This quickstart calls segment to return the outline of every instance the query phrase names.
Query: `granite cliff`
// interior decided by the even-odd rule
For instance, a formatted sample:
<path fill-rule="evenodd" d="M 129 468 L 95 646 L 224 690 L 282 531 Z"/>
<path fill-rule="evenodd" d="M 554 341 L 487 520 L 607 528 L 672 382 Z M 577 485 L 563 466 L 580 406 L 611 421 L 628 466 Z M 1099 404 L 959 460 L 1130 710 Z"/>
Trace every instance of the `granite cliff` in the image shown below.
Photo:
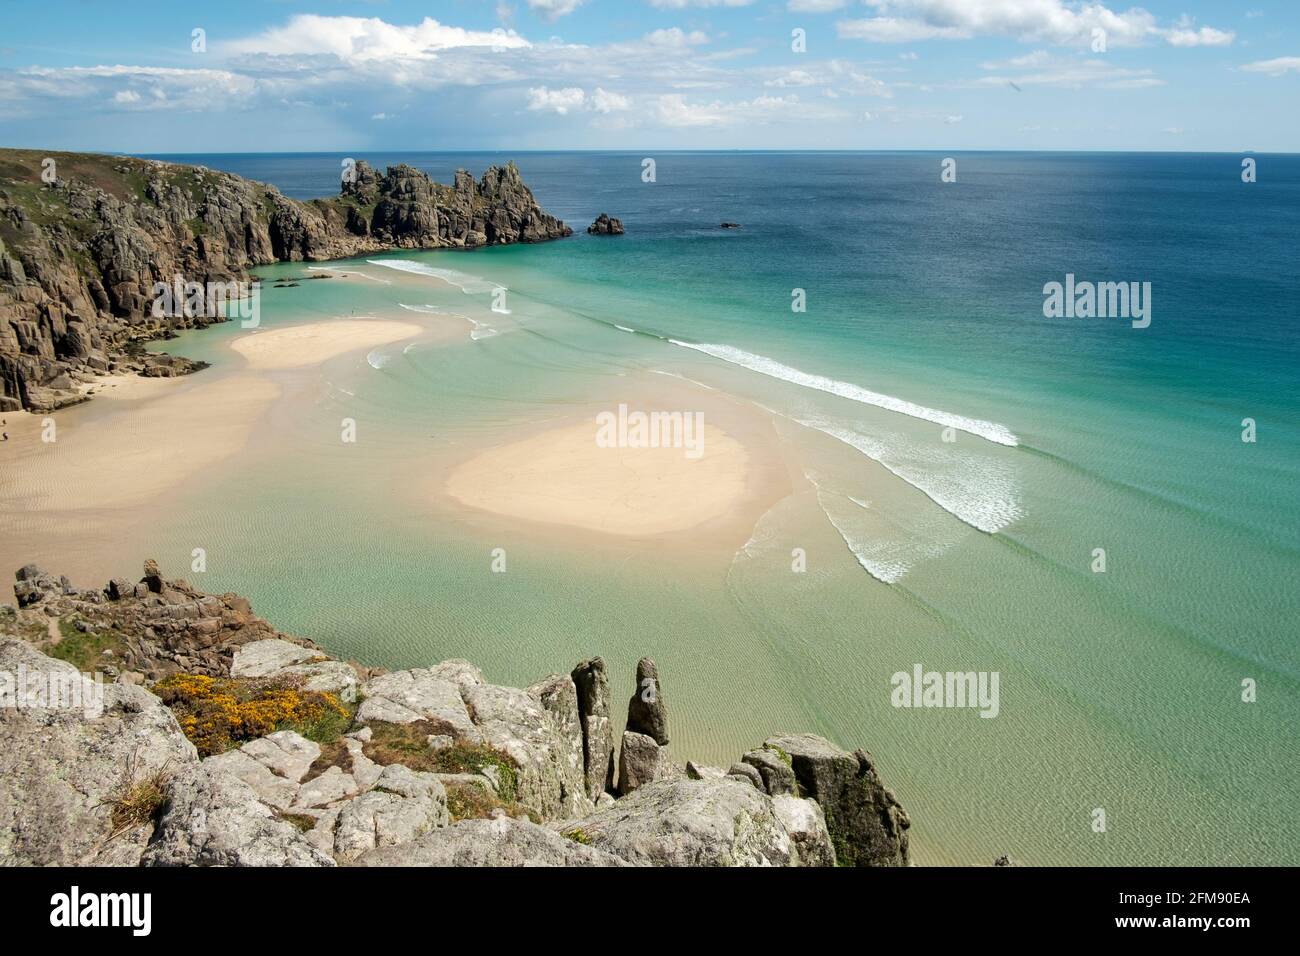
<path fill-rule="evenodd" d="M 17 572 L 17 607 L 0 604 L 0 865 L 585 866 L 897 866 L 909 864 L 908 816 L 881 779 L 873 757 L 810 734 L 773 735 L 726 768 L 674 762 L 667 751 L 669 713 L 654 660 L 640 660 L 625 731 L 616 736 L 605 662 L 595 657 L 522 688 L 493 685 L 472 663 L 458 659 L 392 673 L 332 659 L 311 642 L 278 633 L 236 595 L 209 595 L 162 576 L 150 561 L 141 580 L 116 578 L 102 589 L 80 589 L 31 565 Z"/>
<path fill-rule="evenodd" d="M 176 277 L 203 284 L 246 281 L 250 267 L 281 261 L 321 261 L 393 249 L 469 248 L 517 242 L 537 242 L 571 235 L 573 230 L 541 209 L 513 163 L 488 169 L 478 181 L 461 169 L 450 186 L 434 182 L 424 173 L 402 163 L 381 173 L 362 160 L 342 172 L 339 196 L 305 202 L 286 198 L 275 187 L 214 170 L 129 157 L 0 149 L 0 410 L 49 410 L 84 399 L 78 384 L 110 370 L 150 375 L 183 374 L 199 366 L 179 357 L 146 355 L 132 344 L 223 319 L 219 314 L 154 314 L 154 283 L 172 283 Z"/>

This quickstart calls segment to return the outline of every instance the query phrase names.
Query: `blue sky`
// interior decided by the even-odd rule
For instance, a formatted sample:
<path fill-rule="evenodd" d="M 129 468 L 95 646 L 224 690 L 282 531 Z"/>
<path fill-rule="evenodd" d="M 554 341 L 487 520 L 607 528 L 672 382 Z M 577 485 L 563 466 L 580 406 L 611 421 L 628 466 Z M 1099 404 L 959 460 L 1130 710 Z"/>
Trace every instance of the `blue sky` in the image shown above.
<path fill-rule="evenodd" d="M 1150 2 L 1142 6 L 1068 0 L 380 0 L 228 0 L 222 4 L 69 0 L 10 2 L 0 9 L 0 145 L 41 148 L 169 152 L 393 149 L 736 148 L 941 148 L 1142 149 L 1300 151 L 1300 4 L 1292 0 Z"/>

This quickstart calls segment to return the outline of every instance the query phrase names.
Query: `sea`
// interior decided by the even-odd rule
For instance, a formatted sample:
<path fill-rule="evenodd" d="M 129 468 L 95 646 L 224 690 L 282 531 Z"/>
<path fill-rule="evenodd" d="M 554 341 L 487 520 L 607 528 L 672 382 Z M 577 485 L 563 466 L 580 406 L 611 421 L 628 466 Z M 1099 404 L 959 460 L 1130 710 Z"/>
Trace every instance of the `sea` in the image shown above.
<path fill-rule="evenodd" d="M 1005 152 L 381 152 L 157 156 L 267 181 L 297 200 L 336 194 L 346 159 L 409 164 L 442 181 L 513 159 L 542 206 L 575 228 L 572 239 L 474 250 L 394 251 L 343 262 L 262 266 L 261 327 L 359 316 L 461 322 L 463 342 L 396 344 L 325 364 L 302 413 L 272 411 L 238 463 L 160 503 L 148 539 L 164 566 L 184 568 L 202 546 L 208 567 L 190 578 L 208 591 L 240 591 L 280 629 L 314 638 L 333 654 L 395 669 L 468 657 L 494 681 L 520 686 L 599 653 L 607 662 L 621 713 L 639 656 L 658 661 L 675 758 L 726 767 L 773 732 L 806 730 L 867 752 L 910 816 L 913 859 L 922 864 L 986 865 L 1002 854 L 1033 865 L 1300 864 L 1300 155 Z M 615 404 L 657 377 L 768 416 L 791 486 L 723 558 L 606 536 L 502 525 L 438 502 L 439 462 L 562 422 L 571 408 Z M 997 674 L 998 706 L 902 706 L 900 686 L 920 672 Z M 229 341 L 247 331 L 231 322 L 155 346 L 232 368 Z M 1097 308 L 1051 309 L 1053 282 L 1080 299 L 1095 286 Z M 623 220 L 625 236 L 587 236 L 584 227 L 602 212 Z M 340 420 L 356 420 L 361 438 L 350 460 L 338 453 Z M 491 570 L 496 548 L 509 557 L 506 574 Z M 311 281 L 322 270 L 353 278 Z"/>

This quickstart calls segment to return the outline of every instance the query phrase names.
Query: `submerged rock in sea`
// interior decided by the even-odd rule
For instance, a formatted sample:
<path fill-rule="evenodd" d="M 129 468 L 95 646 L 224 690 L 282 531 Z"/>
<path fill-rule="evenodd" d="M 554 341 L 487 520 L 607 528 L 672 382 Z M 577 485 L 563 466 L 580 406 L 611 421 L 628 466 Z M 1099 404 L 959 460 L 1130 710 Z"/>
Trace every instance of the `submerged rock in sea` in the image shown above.
<path fill-rule="evenodd" d="M 624 229 L 620 219 L 610 217 L 605 213 L 601 213 L 587 229 L 588 234 L 599 235 L 624 235 Z"/>

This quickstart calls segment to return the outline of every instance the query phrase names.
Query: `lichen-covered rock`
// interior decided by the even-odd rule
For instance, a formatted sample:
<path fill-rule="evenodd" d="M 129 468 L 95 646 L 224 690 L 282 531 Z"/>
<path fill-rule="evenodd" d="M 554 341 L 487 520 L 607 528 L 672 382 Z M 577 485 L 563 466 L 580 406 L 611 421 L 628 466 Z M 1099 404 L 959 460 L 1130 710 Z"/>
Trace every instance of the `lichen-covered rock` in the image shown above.
<path fill-rule="evenodd" d="M 153 838 L 140 860 L 148 866 L 333 866 L 334 861 L 311 844 L 300 829 L 280 816 L 258 798 L 254 790 L 242 781 L 207 761 L 191 766 L 172 778 L 167 789 L 167 803 Z"/>
<path fill-rule="evenodd" d="M 292 680 L 303 690 L 336 694 L 342 700 L 351 701 L 356 698 L 359 683 L 356 673 L 347 663 L 327 658 L 318 650 L 280 639 L 274 638 L 245 644 L 235 650 L 231 665 L 231 676 L 237 678 L 280 678 Z"/>
<path fill-rule="evenodd" d="M 535 810 L 545 820 L 579 815 L 588 811 L 593 804 L 586 793 L 584 769 L 573 761 L 574 745 L 570 728 L 557 722 L 538 696 L 525 690 L 486 684 L 469 688 L 465 693 L 465 700 L 474 717 L 474 724 L 483 741 L 505 752 L 517 763 L 517 802 Z"/>
<path fill-rule="evenodd" d="M 610 713 L 610 698 L 605 664 L 602 658 L 596 657 L 580 662 L 571 673 L 577 693 L 584 748 L 584 770 L 587 794 L 593 801 L 612 789 L 614 769 L 613 725 Z"/>
<path fill-rule="evenodd" d="M 447 867 L 521 867 L 593 866 L 604 867 L 627 866 L 626 862 L 600 849 L 582 844 L 579 836 L 569 837 L 527 821 L 502 816 L 494 819 L 464 820 L 444 829 L 432 831 L 418 839 L 400 846 L 375 850 L 359 857 L 354 864 L 360 866 Z"/>
<path fill-rule="evenodd" d="M 584 818 L 556 825 L 565 832 L 580 831 L 590 846 L 607 851 L 634 864 L 661 866 L 786 866 L 799 862 L 790 838 L 776 812 L 771 798 L 739 780 L 668 780 L 651 783 Z"/>
<path fill-rule="evenodd" d="M 0 758 L 0 865 L 135 865 L 153 830 L 152 820 L 114 835 L 113 801 L 134 786 L 198 763 L 198 756 L 169 709 L 144 688 L 122 684 L 103 684 L 102 713 L 92 703 L 97 687 L 68 663 L 46 657 L 25 641 L 0 636 L 0 674 L 14 679 L 12 686 L 0 675 Z M 41 675 L 58 675 L 62 681 L 77 682 L 83 703 L 92 702 L 91 707 L 15 707 L 24 690 L 16 684 L 20 669 L 30 681 Z"/>
<path fill-rule="evenodd" d="M 765 791 L 774 797 L 783 794 L 795 794 L 797 786 L 795 776 L 788 757 L 771 749 L 763 748 L 746 753 L 742 758 L 742 763 L 753 766 L 759 772 Z"/>
<path fill-rule="evenodd" d="M 424 668 L 416 668 L 386 674 L 368 681 L 361 689 L 363 697 L 356 719 L 361 723 L 380 721 L 391 723 L 411 723 L 418 720 L 428 720 L 445 728 L 444 732 L 459 739 L 474 741 L 479 740 L 479 732 L 469 714 L 459 685 Z"/>
<path fill-rule="evenodd" d="M 792 841 L 793 851 L 797 853 L 799 866 L 833 866 L 837 864 L 833 844 L 827 828 L 823 811 L 817 803 L 810 799 L 802 799 L 789 794 L 773 796 L 773 805 L 777 816 Z"/>
<path fill-rule="evenodd" d="M 347 862 L 373 849 L 407 844 L 436 828 L 445 827 L 450 823 L 445 789 L 436 775 L 412 770 L 395 763 L 384 768 L 371 790 L 339 807 L 334 835 L 334 856 L 341 862 Z"/>
<path fill-rule="evenodd" d="M 908 838 L 909 818 L 891 791 L 885 787 L 869 754 L 862 750 L 849 754 L 823 738 L 812 734 L 788 734 L 769 738 L 764 745 L 788 755 L 803 796 L 814 798 L 823 810 L 839 866 L 904 866 L 909 864 Z"/>
<path fill-rule="evenodd" d="M 586 787 L 583 728 L 580 716 L 577 692 L 574 682 L 569 675 L 551 675 L 529 686 L 527 690 L 541 701 L 561 742 L 560 760 L 561 764 L 561 777 L 567 787 L 573 781 L 581 781 L 582 793 L 586 795 Z"/>
<path fill-rule="evenodd" d="M 623 734 L 620 752 L 618 791 L 621 795 L 626 796 L 642 786 L 665 776 L 667 757 L 666 752 L 649 736 L 628 731 Z"/>

